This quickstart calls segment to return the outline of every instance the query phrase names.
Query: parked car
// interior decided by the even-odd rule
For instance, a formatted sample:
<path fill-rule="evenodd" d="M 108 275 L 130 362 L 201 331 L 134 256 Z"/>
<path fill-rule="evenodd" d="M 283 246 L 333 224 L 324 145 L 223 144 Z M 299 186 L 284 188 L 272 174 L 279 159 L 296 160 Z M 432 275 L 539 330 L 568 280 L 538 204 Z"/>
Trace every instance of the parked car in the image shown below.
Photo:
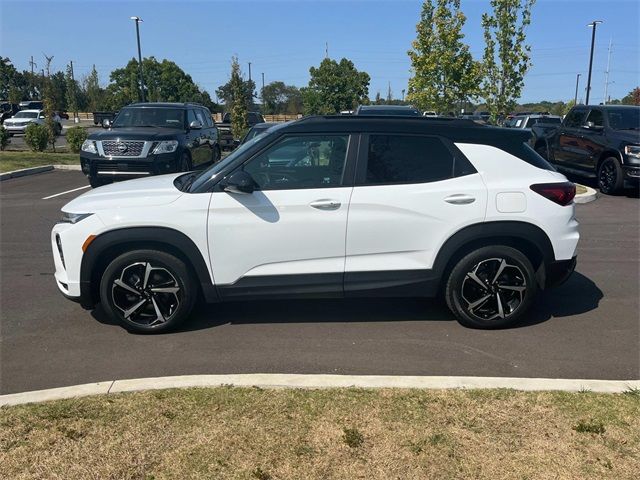
<path fill-rule="evenodd" d="M 93 120 L 94 125 L 104 125 L 105 120 L 112 122 L 115 118 L 118 112 L 104 111 L 95 111 L 97 112 L 92 112 Z"/>
<path fill-rule="evenodd" d="M 18 105 L 8 102 L 0 102 L 0 124 L 3 124 L 6 119 L 11 117 L 15 115 L 19 110 Z"/>
<path fill-rule="evenodd" d="M 44 110 L 21 110 L 12 117 L 5 120 L 3 124 L 5 128 L 11 136 L 17 134 L 24 134 L 27 127 L 31 124 L 45 124 L 46 119 Z M 55 127 L 55 134 L 59 135 L 63 129 L 59 118 L 56 114 L 54 117 Z"/>
<path fill-rule="evenodd" d="M 220 144 L 223 149 L 231 150 L 238 146 L 240 142 L 240 138 L 235 138 L 231 130 L 231 114 L 227 112 L 223 115 L 222 122 L 216 124 L 220 134 Z M 265 122 L 264 117 L 258 112 L 248 112 L 247 117 L 247 122 L 249 127 Z"/>
<path fill-rule="evenodd" d="M 188 318 L 199 296 L 210 302 L 263 298 L 392 296 L 431 297 L 442 291 L 449 307 L 462 324 L 477 328 L 497 328 L 514 324 L 525 315 L 539 291 L 564 281 L 574 269 L 579 235 L 573 201 L 576 188 L 527 145 L 528 132 L 497 129 L 462 120 L 337 115 L 330 117 L 309 117 L 275 126 L 239 147 L 225 159 L 202 172 L 179 173 L 109 185 L 80 196 L 63 207 L 61 222 L 54 226 L 51 237 L 57 287 L 67 297 L 90 309 L 100 303 L 109 316 L 135 332 L 161 332 L 175 327 Z"/>
<path fill-rule="evenodd" d="M 401 105 L 359 105 L 353 114 L 358 116 L 367 115 L 399 116 L 422 116 L 422 113 L 417 109 L 411 106 Z"/>
<path fill-rule="evenodd" d="M 279 124 L 276 122 L 262 122 L 264 123 L 259 123 L 250 128 L 243 138 L 240 142 L 240 146 L 245 143 L 259 135 L 263 133 L 273 126 Z"/>
<path fill-rule="evenodd" d="M 526 115 L 518 115 L 512 118 L 505 126 L 513 128 L 530 129 L 535 125 L 542 123 L 548 125 L 553 125 L 557 126 L 562 123 L 562 118 L 559 116 L 548 115 L 532 114 Z"/>
<path fill-rule="evenodd" d="M 116 180 L 174 172 L 185 172 L 212 162 L 220 161 L 221 155 L 218 132 L 208 109 L 201 105 L 193 103 L 136 103 L 121 109 L 113 122 L 105 121 L 108 130 L 91 133 L 81 148 L 80 159 L 82 171 L 87 175 L 93 188 Z"/>
<path fill-rule="evenodd" d="M 596 177 L 601 192 L 607 194 L 616 194 L 626 185 L 637 186 L 640 179 L 640 107 L 634 106 L 606 105 L 590 106 L 580 105 L 571 109 L 561 124 L 546 135 L 538 137 L 534 147 L 538 153 L 556 165 L 559 170 L 587 177 Z"/>
<path fill-rule="evenodd" d="M 28 101 L 21 101 L 19 104 L 19 110 L 43 110 L 44 106 L 42 101 L 37 101 L 32 100 Z"/>
<path fill-rule="evenodd" d="M 69 120 L 69 116 L 67 112 L 61 111 L 56 112 L 56 114 L 62 119 Z"/>

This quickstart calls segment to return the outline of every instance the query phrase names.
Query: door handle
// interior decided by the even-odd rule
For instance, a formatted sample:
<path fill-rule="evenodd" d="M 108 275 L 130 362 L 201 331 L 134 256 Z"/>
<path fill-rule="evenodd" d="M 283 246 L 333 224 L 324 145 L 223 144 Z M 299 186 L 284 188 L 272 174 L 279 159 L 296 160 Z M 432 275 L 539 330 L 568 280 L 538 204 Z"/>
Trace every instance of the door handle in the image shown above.
<path fill-rule="evenodd" d="M 320 199 L 322 200 L 317 200 L 310 203 L 309 205 L 314 208 L 321 210 L 335 210 L 340 208 L 341 204 L 339 201 L 326 199 Z"/>
<path fill-rule="evenodd" d="M 447 202 L 454 205 L 462 205 L 469 204 L 473 203 L 476 199 L 470 195 L 462 194 L 455 194 L 443 199 Z"/>

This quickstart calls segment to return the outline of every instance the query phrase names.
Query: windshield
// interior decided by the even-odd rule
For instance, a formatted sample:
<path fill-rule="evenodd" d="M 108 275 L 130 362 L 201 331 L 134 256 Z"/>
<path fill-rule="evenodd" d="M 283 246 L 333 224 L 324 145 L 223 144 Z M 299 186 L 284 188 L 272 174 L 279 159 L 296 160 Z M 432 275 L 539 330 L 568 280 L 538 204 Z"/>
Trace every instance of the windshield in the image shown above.
<path fill-rule="evenodd" d="M 244 152 L 249 149 L 262 140 L 276 132 L 288 123 L 282 123 L 282 124 L 272 127 L 267 130 L 262 132 L 251 139 L 242 144 L 224 159 L 204 171 L 194 178 L 188 191 L 194 191 L 213 178 L 222 170 Z"/>
<path fill-rule="evenodd" d="M 613 108 L 608 111 L 609 124 L 612 129 L 617 130 L 640 130 L 640 106 L 635 108 Z"/>
<path fill-rule="evenodd" d="M 131 107 L 122 109 L 113 122 L 112 128 L 127 127 L 151 127 L 174 128 L 184 129 L 184 110 L 176 108 Z"/>
<path fill-rule="evenodd" d="M 37 118 L 38 116 L 38 112 L 29 112 L 21 111 L 23 112 L 19 112 L 13 117 L 16 118 Z"/>

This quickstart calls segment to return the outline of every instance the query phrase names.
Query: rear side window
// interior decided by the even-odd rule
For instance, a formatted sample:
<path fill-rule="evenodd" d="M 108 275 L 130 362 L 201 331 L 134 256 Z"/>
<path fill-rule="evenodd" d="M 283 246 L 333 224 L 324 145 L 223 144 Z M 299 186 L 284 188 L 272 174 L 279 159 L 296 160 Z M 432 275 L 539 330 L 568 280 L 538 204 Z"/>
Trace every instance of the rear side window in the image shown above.
<path fill-rule="evenodd" d="M 366 174 L 364 184 L 373 185 L 434 182 L 451 178 L 454 174 L 454 155 L 440 139 L 435 137 L 399 135 L 387 135 L 371 134 L 369 140 Z"/>

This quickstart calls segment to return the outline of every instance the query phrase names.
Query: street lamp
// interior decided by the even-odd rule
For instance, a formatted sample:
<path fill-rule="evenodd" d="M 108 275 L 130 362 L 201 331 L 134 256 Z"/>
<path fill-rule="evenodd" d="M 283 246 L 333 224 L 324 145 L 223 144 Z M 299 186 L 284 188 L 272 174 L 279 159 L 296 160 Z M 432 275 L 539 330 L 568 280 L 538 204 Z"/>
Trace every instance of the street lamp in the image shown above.
<path fill-rule="evenodd" d="M 592 33 L 590 56 L 588 75 L 586 91 L 586 100 L 585 104 L 589 106 L 589 99 L 591 83 L 592 68 L 594 49 L 595 37 L 597 24 L 604 23 L 601 21 L 594 20 L 593 22 L 587 25 L 593 28 Z"/>
<path fill-rule="evenodd" d="M 579 79 L 581 75 L 579 72 L 577 75 L 576 82 L 576 84 L 574 100 L 574 106 L 577 105 L 577 99 L 578 91 Z"/>
<path fill-rule="evenodd" d="M 138 53 L 139 63 L 139 77 L 140 85 L 141 101 L 145 102 L 144 86 L 143 75 L 143 70 L 142 63 L 140 42 L 139 27 L 139 23 L 143 21 L 140 17 L 135 16 L 131 16 L 130 19 L 135 21 L 136 28 L 137 42 Z"/>

